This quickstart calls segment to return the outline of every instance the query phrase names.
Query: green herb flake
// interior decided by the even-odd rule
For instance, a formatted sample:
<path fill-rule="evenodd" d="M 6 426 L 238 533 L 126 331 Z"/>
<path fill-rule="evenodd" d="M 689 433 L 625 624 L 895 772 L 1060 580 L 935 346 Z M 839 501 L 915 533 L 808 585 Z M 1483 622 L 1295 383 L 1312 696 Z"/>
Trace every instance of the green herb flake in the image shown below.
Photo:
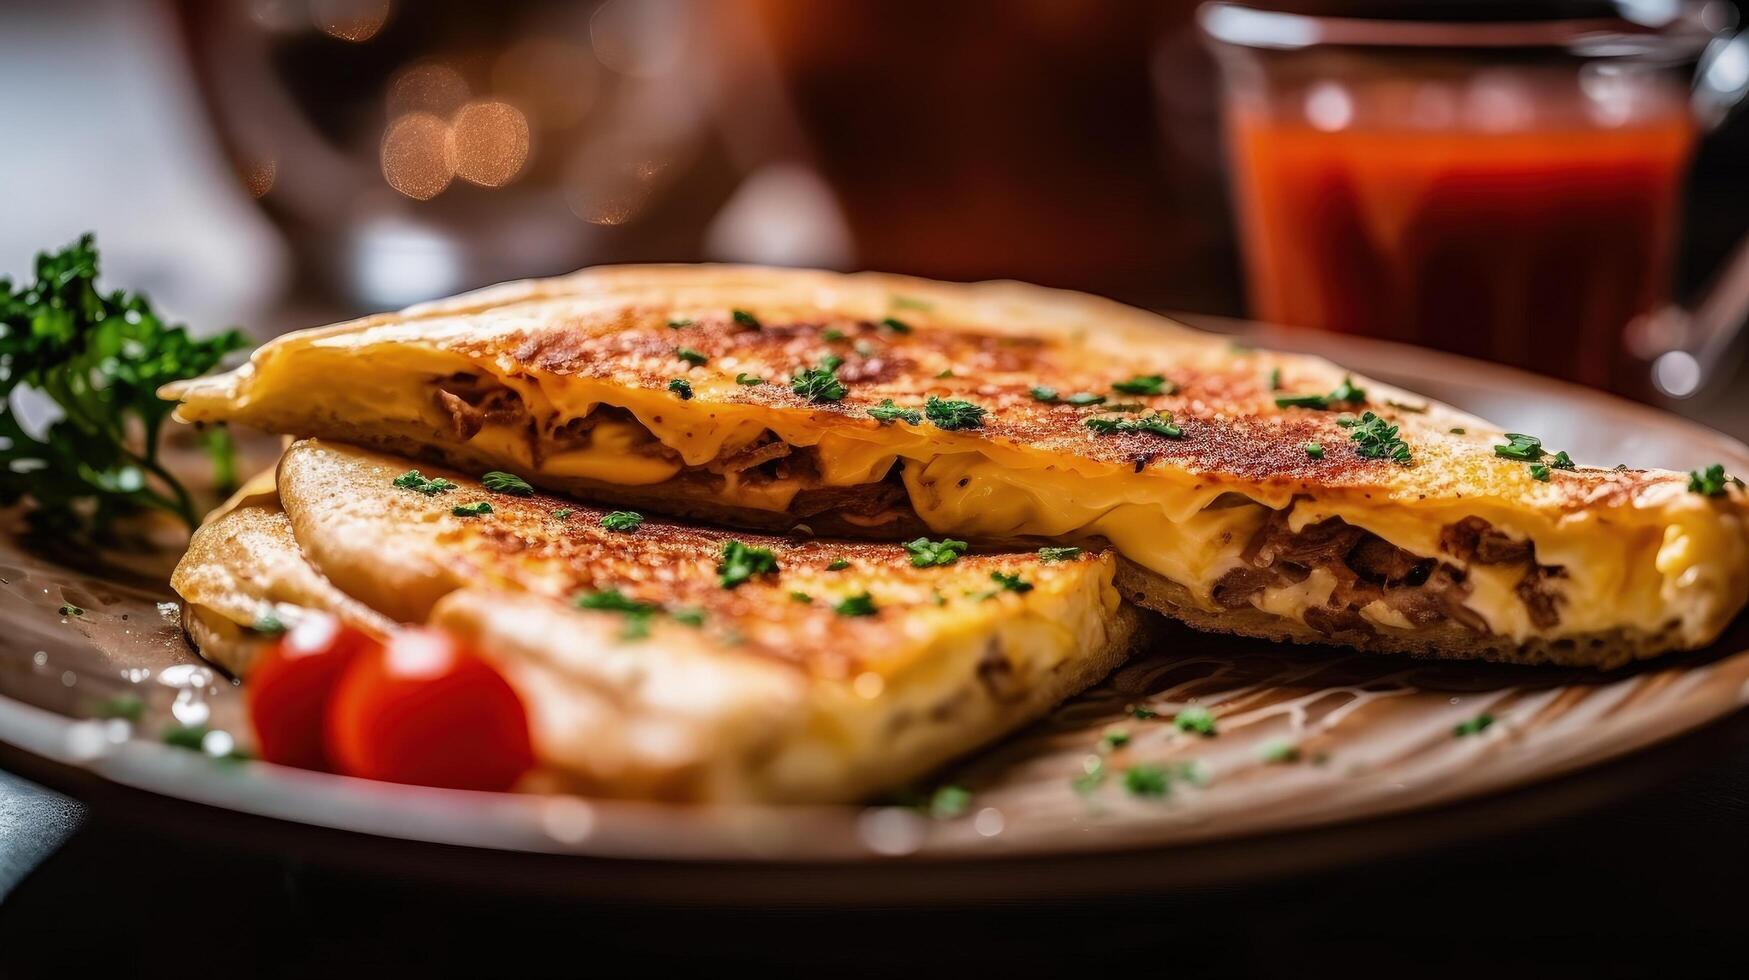
<path fill-rule="evenodd" d="M 626 533 L 638 531 L 644 521 L 643 516 L 637 512 L 625 511 L 614 511 L 604 515 L 600 518 L 599 525 L 608 531 Z"/>
<path fill-rule="evenodd" d="M 85 613 L 85 609 L 76 605 L 70 604 L 62 604 L 59 608 L 58 613 L 63 617 L 82 617 Z"/>
<path fill-rule="evenodd" d="M 552 517 L 559 520 L 567 520 L 575 511 L 570 508 L 561 508 L 552 512 Z"/>
<path fill-rule="evenodd" d="M 94 713 L 96 717 L 104 719 L 119 719 L 137 723 L 143 716 L 145 708 L 145 701 L 135 694 L 123 694 L 102 701 L 95 706 Z"/>
<path fill-rule="evenodd" d="M 1124 381 L 1114 382 L 1110 387 L 1121 394 L 1147 396 L 1176 394 L 1178 386 L 1166 380 L 1162 375 L 1155 375 L 1138 375 Z"/>
<path fill-rule="evenodd" d="M 1263 762 L 1269 764 L 1292 764 L 1301 761 L 1301 751 L 1298 746 L 1288 741 L 1280 739 L 1275 739 L 1264 743 L 1258 750 L 1258 758 Z"/>
<path fill-rule="evenodd" d="M 1113 728 L 1103 734 L 1100 741 L 1101 750 L 1112 750 L 1126 746 L 1131 740 L 1131 734 L 1127 729 L 1119 728 Z"/>
<path fill-rule="evenodd" d="M 1532 478 L 1540 482 L 1550 482 L 1551 470 L 1547 464 L 1538 462 L 1530 464 L 1529 471 Z"/>
<path fill-rule="evenodd" d="M 672 330 L 679 330 L 693 325 L 694 321 L 691 319 L 670 319 L 667 324 L 668 328 Z"/>
<path fill-rule="evenodd" d="M 1544 453 L 1542 442 L 1539 438 L 1521 433 L 1505 433 L 1509 443 L 1493 446 L 1494 452 L 1498 456 L 1519 461 L 1532 462 L 1540 460 Z"/>
<path fill-rule="evenodd" d="M 1156 412 L 1147 416 L 1132 418 L 1115 418 L 1104 416 L 1085 419 L 1083 425 L 1101 435 L 1140 433 L 1152 434 L 1174 439 L 1183 437 L 1184 433 L 1181 427 L 1173 423 L 1171 413 Z"/>
<path fill-rule="evenodd" d="M 912 309 L 926 311 L 933 309 L 933 303 L 918 298 L 899 295 L 894 295 L 889 298 L 890 306 L 895 309 Z"/>
<path fill-rule="evenodd" d="M 672 379 L 667 386 L 667 390 L 676 394 L 682 401 L 689 400 L 694 396 L 693 388 L 689 382 L 683 379 Z"/>
<path fill-rule="evenodd" d="M 1081 548 L 1072 546 L 1056 547 L 1046 546 L 1038 549 L 1037 555 L 1040 560 L 1047 563 L 1051 563 L 1071 560 L 1079 556 L 1083 552 Z"/>
<path fill-rule="evenodd" d="M 682 607 L 670 610 L 670 615 L 677 623 L 696 628 L 701 627 L 706 623 L 707 613 L 702 609 L 694 607 Z"/>
<path fill-rule="evenodd" d="M 993 571 L 990 576 L 991 580 L 997 583 L 1001 590 L 1022 594 L 1033 590 L 1035 585 L 1024 580 L 1017 574 L 1007 573 L 1000 571 Z"/>
<path fill-rule="evenodd" d="M 1086 407 L 1100 405 L 1106 402 L 1106 396 L 1087 392 L 1073 393 L 1062 400 L 1075 407 Z"/>
<path fill-rule="evenodd" d="M 837 615 L 845 617 L 864 617 L 876 615 L 877 607 L 871 595 L 865 591 L 847 596 L 834 605 L 834 611 Z"/>
<path fill-rule="evenodd" d="M 749 546 L 737 540 L 730 540 L 723 545 L 720 561 L 716 569 L 720 577 L 720 585 L 727 589 L 733 589 L 749 581 L 756 575 L 774 575 L 780 570 L 774 553 L 771 549 Z"/>
<path fill-rule="evenodd" d="M 889 424 L 895 421 L 903 421 L 913 425 L 921 423 L 922 413 L 916 409 L 904 408 L 896 405 L 891 398 L 883 400 L 881 404 L 868 409 L 868 415 L 882 424 Z"/>
<path fill-rule="evenodd" d="M 1270 370 L 1268 377 L 1268 386 L 1270 391 L 1279 391 L 1282 387 L 1282 372 L 1280 367 L 1275 367 Z"/>
<path fill-rule="evenodd" d="M 159 317 L 144 296 L 119 290 L 103 293 L 96 288 L 99 259 L 91 234 L 58 252 L 37 254 L 33 280 L 16 284 L 0 277 L 0 507 L 29 499 L 34 506 L 27 516 L 34 528 L 60 536 L 106 537 L 118 518 L 150 509 L 171 513 L 193 530 L 205 508 L 160 459 L 159 436 L 176 403 L 158 397 L 160 386 L 208 373 L 229 353 L 248 345 L 234 329 L 199 341 Z M 219 484 L 234 470 L 228 440 L 208 440 L 207 447 Z M 54 419 L 45 426 L 24 423 L 17 408 L 32 401 L 38 417 Z M 42 398 L 13 398 L 27 389 Z"/>
<path fill-rule="evenodd" d="M 684 346 L 675 349 L 675 356 L 680 360 L 692 366 L 702 366 L 708 363 L 708 356 L 693 348 Z"/>
<path fill-rule="evenodd" d="M 281 635 L 287 631 L 287 627 L 272 607 L 265 607 L 259 611 L 252 622 L 251 629 L 256 633 L 269 636 Z"/>
<path fill-rule="evenodd" d="M 813 402 L 824 403 L 840 401 L 848 394 L 848 387 L 834 374 L 841 361 L 829 357 L 818 367 L 801 371 L 792 377 L 791 388 L 796 394 Z"/>
<path fill-rule="evenodd" d="M 1159 713 L 1153 709 L 1145 706 L 1132 706 L 1129 710 L 1131 716 L 1139 720 L 1147 720 L 1159 717 Z"/>
<path fill-rule="evenodd" d="M 813 602 L 813 598 L 810 594 L 800 591 L 791 591 L 788 596 L 792 602 L 803 605 L 811 605 Z"/>
<path fill-rule="evenodd" d="M 1174 725 L 1178 730 L 1197 734 L 1205 738 L 1218 736 L 1218 731 L 1215 717 L 1207 708 L 1193 705 L 1178 712 L 1174 718 Z"/>
<path fill-rule="evenodd" d="M 912 565 L 919 568 L 951 565 L 967 552 L 969 545 L 964 541 L 945 539 L 939 542 L 931 541 L 925 537 L 920 537 L 904 544 Z"/>
<path fill-rule="evenodd" d="M 1485 731 L 1494 724 L 1495 719 L 1490 713 L 1484 712 L 1453 727 L 1452 733 L 1454 738 L 1460 738 L 1479 734 Z"/>
<path fill-rule="evenodd" d="M 1170 793 L 1171 774 L 1164 766 L 1150 763 L 1141 763 L 1127 768 L 1123 775 L 1123 787 L 1133 796 L 1144 798 L 1163 798 Z"/>
<path fill-rule="evenodd" d="M 736 374 L 735 381 L 737 385 L 746 386 L 757 386 L 765 384 L 765 379 L 745 372 Z"/>
<path fill-rule="evenodd" d="M 890 316 L 880 321 L 880 325 L 886 329 L 896 334 L 909 334 L 913 332 L 912 326 L 901 320 Z"/>
<path fill-rule="evenodd" d="M 831 571 L 838 571 L 846 569 L 850 567 L 850 562 L 846 559 L 838 557 L 825 566 L 826 570 Z"/>
<path fill-rule="evenodd" d="M 451 513 L 455 516 L 462 517 L 477 517 L 492 513 L 493 509 L 489 502 L 480 501 L 453 506 Z"/>
<path fill-rule="evenodd" d="M 650 614 L 657 610 L 655 605 L 630 598 L 617 588 L 610 588 L 598 591 L 577 593 L 571 601 L 575 608 L 583 610 L 641 614 Z"/>
<path fill-rule="evenodd" d="M 1744 489 L 1744 483 L 1741 479 L 1727 475 L 1723 463 L 1716 463 L 1707 467 L 1689 472 L 1687 491 L 1709 497 L 1725 496 L 1728 485 L 1735 485 L 1740 489 Z"/>
<path fill-rule="evenodd" d="M 406 471 L 391 482 L 397 488 L 411 490 L 427 496 L 434 496 L 452 491 L 458 488 L 457 484 L 442 478 L 426 478 L 418 469 Z"/>
<path fill-rule="evenodd" d="M 986 414 L 986 409 L 969 401 L 950 399 L 943 399 L 931 394 L 927 399 L 924 411 L 925 417 L 937 427 L 946 430 L 958 430 L 982 428 Z"/>
<path fill-rule="evenodd" d="M 1359 419 L 1339 419 L 1337 424 L 1351 429 L 1350 440 L 1357 444 L 1356 454 L 1364 458 L 1377 459 L 1390 459 L 1400 464 L 1408 464 L 1413 460 L 1409 445 L 1398 437 L 1399 428 L 1367 410 Z"/>
<path fill-rule="evenodd" d="M 759 330 L 762 326 L 760 321 L 750 312 L 740 309 L 733 309 L 731 313 L 732 320 L 736 325 L 753 330 Z"/>
<path fill-rule="evenodd" d="M 953 368 L 949 367 L 943 369 L 934 376 L 938 379 L 946 379 L 954 377 L 954 373 Z"/>
<path fill-rule="evenodd" d="M 951 819 L 962 815 L 969 809 L 972 798 L 970 791 L 958 785 L 947 785 L 936 789 L 930 796 L 928 807 L 929 814 L 936 819 Z"/>
<path fill-rule="evenodd" d="M 491 471 L 481 476 L 481 483 L 486 489 L 509 495 L 526 497 L 534 494 L 534 488 L 519 476 L 504 471 Z"/>
<path fill-rule="evenodd" d="M 1351 377 L 1346 376 L 1336 389 L 1325 395 L 1278 395 L 1274 400 L 1278 408 L 1300 407 L 1318 410 L 1328 410 L 1339 405 L 1358 404 L 1365 403 L 1366 392 L 1352 383 Z"/>
<path fill-rule="evenodd" d="M 1323 459 L 1325 455 L 1324 446 L 1314 441 L 1305 443 L 1303 449 L 1308 457 L 1315 460 Z"/>
<path fill-rule="evenodd" d="M 1467 429 L 1464 427 L 1452 427 L 1448 430 L 1450 434 L 1457 435 L 1463 435 L 1467 434 Z"/>
<path fill-rule="evenodd" d="M 1057 389 L 1046 386 L 1035 386 L 1030 389 L 1030 395 L 1034 400 L 1047 403 L 1054 403 L 1058 401 L 1059 395 Z"/>

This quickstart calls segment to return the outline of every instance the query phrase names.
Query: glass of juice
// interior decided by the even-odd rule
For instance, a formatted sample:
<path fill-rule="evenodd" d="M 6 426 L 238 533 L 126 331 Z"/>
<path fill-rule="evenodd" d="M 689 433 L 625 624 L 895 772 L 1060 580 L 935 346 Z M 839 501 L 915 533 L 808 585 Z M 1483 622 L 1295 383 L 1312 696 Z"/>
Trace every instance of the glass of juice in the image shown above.
<path fill-rule="evenodd" d="M 1647 394 L 1647 368 L 1626 340 L 1630 324 L 1667 303 L 1680 188 L 1698 131 L 1690 105 L 1690 78 L 1697 58 L 1722 25 L 1716 5 L 1669 2 L 1629 4 L 1395 4 L 1394 15 L 1328 17 L 1224 4 L 1205 4 L 1199 16 L 1222 69 L 1229 150 L 1252 315 L 1260 320 L 1406 341 L 1499 361 L 1629 394 Z"/>

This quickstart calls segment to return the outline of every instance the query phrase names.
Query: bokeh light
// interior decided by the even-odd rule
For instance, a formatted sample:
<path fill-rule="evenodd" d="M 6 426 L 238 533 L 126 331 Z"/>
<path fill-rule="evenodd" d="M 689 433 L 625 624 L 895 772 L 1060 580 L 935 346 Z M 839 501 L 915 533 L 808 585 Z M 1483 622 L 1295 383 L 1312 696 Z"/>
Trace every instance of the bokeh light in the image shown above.
<path fill-rule="evenodd" d="M 455 68 L 443 63 L 428 62 L 415 65 L 400 72 L 391 81 L 386 100 L 387 113 L 391 119 L 415 112 L 424 112 L 447 118 L 468 101 L 471 95 L 469 84 Z"/>
<path fill-rule="evenodd" d="M 515 178 L 528 158 L 530 143 L 530 128 L 522 112 L 508 103 L 496 101 L 478 101 L 468 104 L 456 113 L 449 129 L 449 142 L 451 161 L 455 175 L 482 186 L 498 187 Z"/>
<path fill-rule="evenodd" d="M 318 29 L 333 37 L 355 43 L 362 43 L 376 36 L 388 19 L 392 0 L 311 0 L 310 7 L 312 21 Z"/>
<path fill-rule="evenodd" d="M 381 147 L 382 172 L 389 185 L 402 194 L 417 200 L 427 200 L 442 192 L 455 176 L 449 150 L 449 126 L 443 119 L 431 113 L 415 112 L 396 119 L 385 133 Z"/>

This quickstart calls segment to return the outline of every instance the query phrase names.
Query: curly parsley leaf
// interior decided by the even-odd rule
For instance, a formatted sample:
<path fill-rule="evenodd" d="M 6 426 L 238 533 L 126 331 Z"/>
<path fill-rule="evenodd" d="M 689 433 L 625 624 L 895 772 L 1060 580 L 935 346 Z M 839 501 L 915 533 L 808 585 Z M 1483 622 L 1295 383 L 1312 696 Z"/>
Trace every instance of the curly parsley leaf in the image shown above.
<path fill-rule="evenodd" d="M 0 277 L 0 506 L 28 498 L 36 505 L 29 518 L 39 530 L 103 537 L 119 517 L 149 509 L 168 511 L 193 529 L 203 508 L 159 459 L 159 436 L 175 404 L 157 396 L 162 385 L 204 374 L 218 365 L 225 355 L 247 345 L 235 330 L 200 341 L 160 318 L 144 296 L 117 290 L 105 295 L 97 290 L 98 255 L 91 235 L 62 250 L 37 255 L 34 282 L 17 284 Z M 29 389 L 51 400 L 59 416 L 45 428 L 25 425 L 15 412 L 13 393 L 19 389 Z M 228 443 L 208 442 L 221 478 L 229 466 Z"/>
<path fill-rule="evenodd" d="M 876 615 L 878 609 L 871 595 L 866 591 L 847 596 L 834 605 L 834 611 L 837 615 L 845 617 L 864 617 Z"/>
<path fill-rule="evenodd" d="M 502 471 L 489 471 L 481 477 L 481 483 L 488 490 L 515 496 L 532 496 L 535 490 L 529 483 L 514 474 Z"/>
<path fill-rule="evenodd" d="M 836 369 L 843 361 L 835 357 L 827 357 L 818 367 L 801 371 L 792 377 L 791 388 L 796 394 L 814 402 L 822 403 L 841 401 L 848 393 L 848 388 L 836 375 Z"/>
<path fill-rule="evenodd" d="M 943 430 L 958 430 L 980 428 L 983 424 L 987 409 L 968 401 L 942 398 L 931 394 L 926 400 L 924 415 L 932 423 Z"/>
<path fill-rule="evenodd" d="M 1398 436 L 1399 428 L 1368 410 L 1359 419 L 1347 418 L 1338 420 L 1338 425 L 1351 429 L 1350 440 L 1357 444 L 1356 454 L 1364 458 L 1375 459 L 1390 459 L 1403 465 L 1412 462 L 1412 453 L 1409 446 Z"/>
<path fill-rule="evenodd" d="M 417 468 L 406 472 L 395 478 L 391 484 L 397 488 L 411 490 L 427 496 L 435 496 L 457 489 L 457 484 L 440 477 L 426 478 Z"/>
<path fill-rule="evenodd" d="M 1101 435 L 1132 433 L 1147 433 L 1175 439 L 1184 436 L 1182 428 L 1174 424 L 1170 413 L 1155 413 L 1145 417 L 1117 419 L 1108 417 L 1087 418 L 1084 423 L 1088 428 Z"/>
<path fill-rule="evenodd" d="M 733 589 L 749 581 L 756 575 L 776 574 L 779 568 L 775 554 L 771 549 L 749 546 L 737 540 L 732 540 L 724 543 L 721 559 L 717 567 L 721 586 L 728 589 Z"/>
<path fill-rule="evenodd" d="M 1079 556 L 1083 552 L 1081 548 L 1072 546 L 1056 547 L 1047 546 L 1039 548 L 1037 554 L 1040 560 L 1047 563 L 1051 563 L 1071 560 Z"/>
<path fill-rule="evenodd" d="M 883 400 L 881 404 L 868 409 L 868 415 L 884 425 L 897 421 L 903 421 L 913 425 L 921 423 L 922 413 L 916 409 L 904 408 L 896 405 L 891 398 Z"/>
<path fill-rule="evenodd" d="M 1742 489 L 1745 483 L 1739 478 L 1728 476 L 1722 463 L 1715 463 L 1703 469 L 1690 471 L 1687 489 L 1691 492 L 1710 497 L 1724 496 L 1730 483 Z"/>
<path fill-rule="evenodd" d="M 1353 385 L 1351 377 L 1345 376 L 1340 385 L 1328 394 L 1322 395 L 1278 395 L 1274 400 L 1277 408 L 1300 407 L 1321 410 L 1327 410 L 1340 405 L 1357 405 L 1365 402 L 1366 396 L 1365 390 Z"/>
<path fill-rule="evenodd" d="M 599 525 L 608 531 L 626 533 L 637 531 L 644 521 L 643 516 L 637 512 L 623 511 L 614 511 L 604 515 L 600 518 Z"/>

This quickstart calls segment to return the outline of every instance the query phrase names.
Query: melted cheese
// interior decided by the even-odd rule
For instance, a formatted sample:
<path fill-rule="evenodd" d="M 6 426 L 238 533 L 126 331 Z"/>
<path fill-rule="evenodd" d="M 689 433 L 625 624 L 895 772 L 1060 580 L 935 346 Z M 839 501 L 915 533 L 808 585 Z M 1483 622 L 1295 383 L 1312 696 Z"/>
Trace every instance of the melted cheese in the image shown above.
<path fill-rule="evenodd" d="M 820 482 L 827 486 L 853 486 L 882 480 L 902 461 L 904 483 L 916 514 L 937 533 L 980 538 L 1109 539 L 1125 557 L 1183 586 L 1210 609 L 1213 584 L 1239 561 L 1244 544 L 1270 510 L 1291 507 L 1295 529 L 1336 516 L 1420 557 L 1440 557 L 1439 530 L 1470 516 L 1480 517 L 1504 533 L 1534 542 L 1541 564 L 1562 566 L 1560 623 L 1550 630 L 1535 627 L 1515 589 L 1520 568 L 1471 567 L 1472 593 L 1465 602 L 1496 633 L 1520 639 L 1635 627 L 1650 633 L 1673 628 L 1689 645 L 1707 642 L 1749 592 L 1743 571 L 1749 538 L 1733 516 L 1721 523 L 1702 498 L 1679 494 L 1630 507 L 1553 517 L 1482 500 L 1419 505 L 1337 497 L 1295 500 L 1286 486 L 1226 486 L 1174 471 L 1134 472 L 1122 465 L 1056 457 L 964 434 L 898 423 L 874 428 L 703 398 L 684 403 L 669 393 L 571 377 L 517 375 L 497 379 L 519 393 L 537 420 L 581 419 L 602 404 L 624 408 L 658 441 L 679 455 L 681 464 L 637 452 L 637 426 L 603 423 L 589 447 L 556 452 L 536 464 L 521 433 L 488 426 L 473 440 L 482 449 L 545 476 L 644 486 L 671 478 L 685 466 L 703 466 L 771 432 L 794 447 L 816 446 Z M 370 399 L 372 413 L 447 427 L 430 397 L 430 379 L 483 366 L 448 354 L 448 360 L 399 388 L 350 386 L 342 399 Z M 733 506 L 781 513 L 801 487 L 791 480 L 744 482 L 729 475 L 719 499 Z M 1269 589 L 1252 600 L 1259 609 L 1298 620 L 1330 595 L 1316 576 L 1306 582 Z M 310 384 L 335 391 L 325 358 L 305 354 L 297 370 L 275 374 L 279 384 Z M 1400 616 L 1374 608 L 1361 613 L 1382 628 L 1404 628 Z M 1215 499 L 1232 490 L 1248 496 L 1252 504 L 1208 509 Z M 698 392 L 732 396 L 732 381 L 699 382 Z"/>

